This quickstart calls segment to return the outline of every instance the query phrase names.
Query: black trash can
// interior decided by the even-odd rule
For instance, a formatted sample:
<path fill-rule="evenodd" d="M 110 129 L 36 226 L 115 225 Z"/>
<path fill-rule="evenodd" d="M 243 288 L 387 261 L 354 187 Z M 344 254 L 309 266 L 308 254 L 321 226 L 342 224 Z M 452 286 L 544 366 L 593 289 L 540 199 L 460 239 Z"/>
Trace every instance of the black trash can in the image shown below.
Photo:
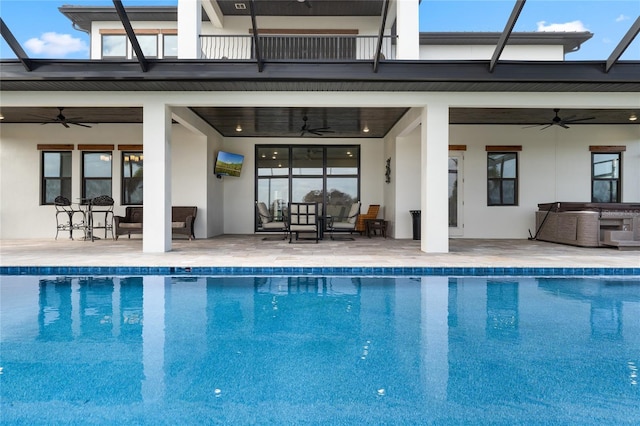
<path fill-rule="evenodd" d="M 412 215 L 413 223 L 413 240 L 420 240 L 421 238 L 421 210 L 411 210 L 410 213 Z"/>

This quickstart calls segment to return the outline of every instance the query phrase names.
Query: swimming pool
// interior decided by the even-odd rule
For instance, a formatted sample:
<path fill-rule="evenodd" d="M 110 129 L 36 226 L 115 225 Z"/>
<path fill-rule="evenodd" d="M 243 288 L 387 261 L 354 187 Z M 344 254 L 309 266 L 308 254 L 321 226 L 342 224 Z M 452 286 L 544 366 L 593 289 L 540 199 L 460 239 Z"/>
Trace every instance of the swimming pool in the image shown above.
<path fill-rule="evenodd" d="M 640 283 L 637 277 L 572 277 L 568 278 L 502 277 L 230 276 L 3 276 L 0 286 L 0 382 L 2 423 L 10 424 L 436 424 L 630 424 L 640 419 Z"/>

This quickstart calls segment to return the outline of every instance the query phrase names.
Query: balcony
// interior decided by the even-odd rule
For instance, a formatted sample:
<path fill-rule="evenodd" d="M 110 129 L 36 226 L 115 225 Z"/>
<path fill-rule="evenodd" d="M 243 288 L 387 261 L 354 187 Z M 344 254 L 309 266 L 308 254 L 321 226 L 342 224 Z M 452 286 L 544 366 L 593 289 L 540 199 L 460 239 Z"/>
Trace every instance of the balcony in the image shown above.
<path fill-rule="evenodd" d="M 370 60 L 374 58 L 378 40 L 378 36 L 334 35 L 315 35 L 311 36 L 299 35 L 260 35 L 259 38 L 261 58 L 265 60 L 302 61 L 337 61 Z M 201 35 L 202 59 L 223 60 L 248 60 L 255 59 L 254 44 L 252 35 Z M 383 36 L 381 51 L 381 58 L 388 59 L 395 59 L 395 36 Z"/>

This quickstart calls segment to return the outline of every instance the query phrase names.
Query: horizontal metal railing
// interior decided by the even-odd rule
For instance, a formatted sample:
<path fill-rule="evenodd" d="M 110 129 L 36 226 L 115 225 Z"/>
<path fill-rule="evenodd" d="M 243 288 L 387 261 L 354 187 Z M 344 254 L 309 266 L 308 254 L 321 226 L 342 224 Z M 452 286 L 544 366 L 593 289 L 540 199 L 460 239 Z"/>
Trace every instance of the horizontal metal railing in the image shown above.
<path fill-rule="evenodd" d="M 314 60 L 331 61 L 354 60 L 373 60 L 377 48 L 378 36 L 334 35 L 298 35 L 294 36 L 284 35 L 260 35 L 258 39 L 260 44 L 260 53 L 263 60 Z M 249 35 L 200 35 L 202 54 L 201 59 L 226 60 L 250 60 L 255 58 L 253 37 Z M 382 41 L 381 52 L 383 59 L 395 59 L 395 37 L 385 36 Z"/>

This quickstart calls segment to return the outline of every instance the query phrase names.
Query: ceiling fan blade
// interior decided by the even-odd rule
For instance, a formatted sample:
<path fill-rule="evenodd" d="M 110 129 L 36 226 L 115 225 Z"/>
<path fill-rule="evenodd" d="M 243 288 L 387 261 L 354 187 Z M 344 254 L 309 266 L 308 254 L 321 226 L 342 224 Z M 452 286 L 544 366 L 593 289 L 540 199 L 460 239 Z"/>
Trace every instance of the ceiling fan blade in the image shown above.
<path fill-rule="evenodd" d="M 596 118 L 594 117 L 588 117 L 584 118 L 580 118 L 570 119 L 563 120 L 564 123 L 572 123 L 582 121 L 591 120 Z"/>
<path fill-rule="evenodd" d="M 61 124 L 66 128 L 70 128 L 70 126 L 65 122 L 60 122 L 60 124 Z"/>
<path fill-rule="evenodd" d="M 547 126 L 541 128 L 540 130 L 544 130 L 552 126 L 553 126 L 553 124 L 550 124 L 546 125 Z"/>
<path fill-rule="evenodd" d="M 318 136 L 322 136 L 322 133 L 318 132 L 314 130 L 309 130 L 308 132 L 311 134 Z"/>
<path fill-rule="evenodd" d="M 80 123 L 71 122 L 70 124 L 87 128 L 92 128 L 92 126 Z"/>
<path fill-rule="evenodd" d="M 568 127 L 565 123 L 558 123 L 557 125 L 566 129 L 569 129 L 569 125 Z"/>

